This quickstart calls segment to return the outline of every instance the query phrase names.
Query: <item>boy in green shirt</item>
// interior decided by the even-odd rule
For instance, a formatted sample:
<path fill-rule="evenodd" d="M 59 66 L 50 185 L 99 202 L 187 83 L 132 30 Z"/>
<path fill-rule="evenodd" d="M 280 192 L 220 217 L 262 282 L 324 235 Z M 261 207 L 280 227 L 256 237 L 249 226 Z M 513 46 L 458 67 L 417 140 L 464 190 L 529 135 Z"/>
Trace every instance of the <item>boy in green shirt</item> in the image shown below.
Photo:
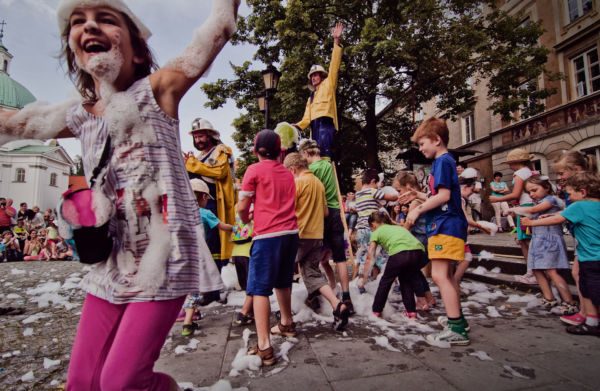
<path fill-rule="evenodd" d="M 423 291 L 421 268 L 427 264 L 427 260 L 424 256 L 424 246 L 406 229 L 398 225 L 394 225 L 387 214 L 383 212 L 374 212 L 368 219 L 372 231 L 369 248 L 369 255 L 365 269 L 367 269 L 369 261 L 374 258 L 377 245 L 382 246 L 389 256 L 386 266 L 375 296 L 372 308 L 373 313 L 376 317 L 381 317 L 390 289 L 396 278 L 399 280 L 403 303 L 405 307 L 405 315 L 410 319 L 416 319 L 417 315 L 416 310 L 415 294 L 423 296 Z"/>

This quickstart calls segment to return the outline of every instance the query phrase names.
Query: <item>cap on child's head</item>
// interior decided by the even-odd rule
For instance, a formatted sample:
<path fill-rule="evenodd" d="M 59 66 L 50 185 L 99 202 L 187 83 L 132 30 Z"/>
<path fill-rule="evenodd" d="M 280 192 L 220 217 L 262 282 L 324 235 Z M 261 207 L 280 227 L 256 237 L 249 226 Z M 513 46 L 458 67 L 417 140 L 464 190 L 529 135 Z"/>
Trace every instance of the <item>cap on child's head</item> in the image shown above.
<path fill-rule="evenodd" d="M 203 180 L 196 178 L 190 180 L 190 183 L 193 191 L 196 192 L 208 194 L 209 198 L 214 199 L 210 194 L 210 192 L 208 186 Z"/>
<path fill-rule="evenodd" d="M 93 7 L 104 6 L 120 12 L 128 16 L 140 32 L 140 36 L 145 40 L 148 40 L 152 34 L 151 32 L 124 2 L 123 0 L 61 0 L 57 8 L 57 16 L 59 27 L 59 33 L 63 33 L 68 25 L 72 12 L 78 7 Z"/>
<path fill-rule="evenodd" d="M 281 151 L 281 141 L 279 136 L 273 130 L 267 129 L 262 129 L 256 136 L 254 142 L 254 151 L 261 156 L 270 159 L 276 159 L 280 155 Z"/>
<path fill-rule="evenodd" d="M 465 168 L 465 170 L 463 172 L 460 176 L 461 178 L 470 179 L 474 179 L 478 177 L 478 173 L 476 169 L 472 168 Z"/>

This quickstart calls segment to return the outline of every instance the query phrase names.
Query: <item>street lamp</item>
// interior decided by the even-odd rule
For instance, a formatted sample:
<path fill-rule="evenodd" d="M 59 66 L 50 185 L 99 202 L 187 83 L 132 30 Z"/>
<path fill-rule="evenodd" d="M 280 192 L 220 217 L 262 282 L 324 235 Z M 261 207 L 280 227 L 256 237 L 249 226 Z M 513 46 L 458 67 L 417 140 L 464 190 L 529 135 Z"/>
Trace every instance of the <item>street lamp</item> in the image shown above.
<path fill-rule="evenodd" d="M 264 70 L 261 73 L 265 87 L 264 91 L 257 97 L 258 100 L 259 110 L 265 114 L 265 127 L 270 128 L 269 124 L 270 116 L 269 108 L 270 102 L 276 93 L 281 73 L 271 64 Z"/>

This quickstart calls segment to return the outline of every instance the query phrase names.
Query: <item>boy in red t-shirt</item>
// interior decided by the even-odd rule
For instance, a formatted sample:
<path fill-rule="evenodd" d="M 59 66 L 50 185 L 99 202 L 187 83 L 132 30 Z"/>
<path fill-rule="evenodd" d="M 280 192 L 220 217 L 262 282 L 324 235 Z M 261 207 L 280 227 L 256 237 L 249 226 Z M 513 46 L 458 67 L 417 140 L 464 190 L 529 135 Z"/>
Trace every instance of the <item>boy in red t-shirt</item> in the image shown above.
<path fill-rule="evenodd" d="M 281 151 L 280 137 L 273 131 L 266 129 L 258 133 L 254 142 L 254 151 L 260 161 L 248 167 L 243 179 L 237 209 L 242 222 L 246 223 L 250 221 L 249 215 L 250 205 L 254 204 L 254 235 L 250 258 L 246 295 L 253 296 L 254 315 L 258 339 L 258 345 L 249 349 L 248 353 L 257 355 L 261 358 L 263 365 L 272 365 L 276 362 L 269 335 L 269 325 L 270 305 L 269 298 L 274 287 L 280 308 L 281 318 L 280 322 L 270 330 L 272 334 L 295 336 L 295 325 L 292 318 L 291 307 L 291 291 L 294 269 L 294 262 L 298 246 L 298 229 L 295 211 L 295 185 L 293 175 L 277 160 Z"/>

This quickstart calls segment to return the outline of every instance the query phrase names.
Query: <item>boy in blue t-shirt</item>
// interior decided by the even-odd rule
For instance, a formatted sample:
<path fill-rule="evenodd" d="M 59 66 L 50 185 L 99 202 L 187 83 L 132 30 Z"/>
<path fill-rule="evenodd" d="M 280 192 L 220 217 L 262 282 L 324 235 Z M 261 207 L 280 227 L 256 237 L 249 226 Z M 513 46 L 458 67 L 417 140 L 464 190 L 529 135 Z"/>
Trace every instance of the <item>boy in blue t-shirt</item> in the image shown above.
<path fill-rule="evenodd" d="M 211 197 L 208 186 L 202 179 L 194 178 L 189 181 L 196 197 L 199 207 L 199 213 L 204 234 L 217 226 L 221 230 L 228 231 L 232 231 L 233 226 L 222 222 L 217 218 L 212 211 L 206 208 L 207 202 Z M 207 305 L 220 299 L 219 291 L 204 292 L 203 295 L 188 295 L 184 303 L 183 308 L 185 314 L 183 319 L 182 332 L 182 336 L 190 336 L 198 329 L 198 325 L 193 322 L 194 318 L 194 313 L 197 312 L 197 307 Z M 215 262 L 220 272 L 223 265 L 220 262 Z"/>
<path fill-rule="evenodd" d="M 599 315 L 600 299 L 600 176 L 594 173 L 586 172 L 581 172 L 568 179 L 565 186 L 570 199 L 573 203 L 560 213 L 552 216 L 535 220 L 525 218 L 521 221 L 523 226 L 543 226 L 561 224 L 568 221 L 572 226 L 574 235 L 577 240 L 577 253 L 579 265 L 579 286 L 581 295 L 580 300 L 586 316 L 584 323 L 567 327 L 566 332 L 577 335 L 591 335 L 600 337 Z"/>
<path fill-rule="evenodd" d="M 439 289 L 448 319 L 447 323 L 448 327 L 440 333 L 428 335 L 427 339 L 431 344 L 448 343 L 452 345 L 468 345 L 470 341 L 468 333 L 469 327 L 467 322 L 462 313 L 460 303 L 460 291 L 450 276 L 457 262 L 464 262 L 465 243 L 467 235 L 467 221 L 462 209 L 460 187 L 454 158 L 448 153 L 447 146 L 449 139 L 449 132 L 444 120 L 431 118 L 422 123 L 417 129 L 412 137 L 412 141 L 417 143 L 421 152 L 429 159 L 434 159 L 428 183 L 431 195 L 425 202 L 408 213 L 406 221 L 409 226 L 413 226 L 421 214 L 427 213 L 428 219 L 431 223 L 428 229 L 428 253 L 432 263 L 432 277 Z M 411 200 L 401 198 L 399 202 L 405 203 Z"/>

